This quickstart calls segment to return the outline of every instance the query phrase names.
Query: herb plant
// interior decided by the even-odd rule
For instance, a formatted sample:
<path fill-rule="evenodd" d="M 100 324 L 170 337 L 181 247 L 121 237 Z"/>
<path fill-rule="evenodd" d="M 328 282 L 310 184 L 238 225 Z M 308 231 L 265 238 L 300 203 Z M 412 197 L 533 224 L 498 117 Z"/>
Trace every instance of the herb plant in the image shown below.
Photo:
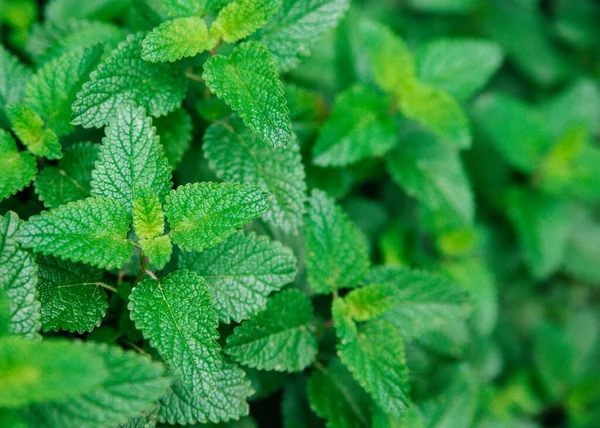
<path fill-rule="evenodd" d="M 600 210 L 600 26 L 600 6 L 590 0 L 383 0 L 53 0 L 0 0 L 0 427 L 137 427 L 205 425 L 235 427 L 524 427 L 547 426 L 592 427 L 600 426 Z"/>

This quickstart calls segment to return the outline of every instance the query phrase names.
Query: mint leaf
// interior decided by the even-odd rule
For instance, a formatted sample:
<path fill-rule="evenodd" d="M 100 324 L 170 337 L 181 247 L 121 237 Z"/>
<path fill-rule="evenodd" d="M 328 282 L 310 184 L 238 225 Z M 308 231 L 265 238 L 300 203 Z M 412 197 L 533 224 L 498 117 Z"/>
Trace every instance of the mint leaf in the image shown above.
<path fill-rule="evenodd" d="M 172 255 L 173 247 L 169 234 L 152 239 L 140 239 L 138 243 L 144 253 L 148 258 L 150 263 L 154 265 L 160 271 L 169 261 Z"/>
<path fill-rule="evenodd" d="M 156 402 L 164 393 L 171 381 L 165 374 L 164 366 L 151 361 L 147 356 L 109 346 L 88 341 L 84 347 L 101 357 L 108 374 L 105 380 L 94 388 L 78 396 L 42 404 L 34 405 L 24 409 L 22 413 L 31 426 L 39 426 L 57 428 L 74 425 L 83 428 L 103 428 L 127 422 L 128 419 L 154 407 Z"/>
<path fill-rule="evenodd" d="M 193 272 L 185 271 L 174 271 L 161 280 L 147 279 L 138 284 L 131 292 L 129 306 L 132 320 L 172 369 L 188 388 L 192 388 L 193 392 L 205 398 L 209 396 L 215 387 L 220 362 L 219 348 L 216 342 L 218 335 L 216 329 L 218 325 L 216 315 L 212 308 L 212 298 L 208 287 L 203 279 Z"/>
<path fill-rule="evenodd" d="M 286 146 L 291 137 L 291 125 L 282 86 L 271 54 L 265 46 L 256 42 L 247 42 L 237 46 L 229 58 L 219 55 L 212 57 L 204 64 L 203 78 L 212 92 L 222 99 L 236 111 L 250 129 L 255 132 L 266 142 L 275 147 Z"/>
<path fill-rule="evenodd" d="M 221 38 L 228 43 L 232 43 L 247 37 L 263 26 L 282 4 L 282 0 L 234 0 L 222 9 L 211 26 L 211 36 L 215 38 Z"/>
<path fill-rule="evenodd" d="M 82 342 L 56 339 L 46 339 L 40 342 L 31 341 L 19 336 L 7 336 L 0 339 L 0 367 L 3 375 L 0 379 L 0 406 L 12 408 L 38 402 L 50 401 L 75 396 L 99 385 L 107 378 L 108 372 L 104 365 L 104 361 Z"/>
<path fill-rule="evenodd" d="M 42 117 L 30 108 L 21 104 L 13 104 L 6 106 L 6 113 L 13 130 L 21 142 L 26 145 L 29 151 L 34 154 L 41 157 L 45 157 L 52 160 L 62 158 L 60 139 L 53 130 L 47 128 Z"/>
<path fill-rule="evenodd" d="M 20 228 L 17 239 L 23 246 L 46 255 L 54 255 L 75 262 L 82 262 L 103 268 L 119 268 L 125 264 L 131 255 L 132 245 L 126 238 L 131 219 L 126 207 L 121 203 L 100 197 L 96 197 L 70 203 L 49 211 L 44 211 L 41 215 L 33 216 Z"/>
<path fill-rule="evenodd" d="M 2 174 L 0 174 L 0 201 L 14 194 L 23 189 L 30 184 L 35 177 L 37 172 L 37 165 L 34 157 L 30 154 L 26 152 L 20 152 L 17 148 L 16 142 L 8 132 L 0 129 L 0 164 L 4 165 L 4 169 Z"/>
<path fill-rule="evenodd" d="M 9 212 L 4 216 L 0 216 L 0 289 L 7 298 L 9 307 L 9 318 L 8 322 L 9 332 L 23 335 L 27 337 L 37 337 L 41 327 L 40 310 L 40 303 L 38 299 L 37 284 L 37 267 L 31 254 L 23 249 L 16 240 L 15 236 L 23 225 L 23 223 L 14 212 Z"/>
<path fill-rule="evenodd" d="M 206 10 L 207 3 L 209 3 L 213 0 L 163 0 L 161 2 L 168 15 L 174 17 L 182 17 L 198 15 L 202 15 Z"/>
<path fill-rule="evenodd" d="M 172 168 L 176 168 L 182 160 L 184 155 L 189 148 L 192 140 L 192 119 L 185 109 L 178 109 L 173 112 L 165 116 L 153 120 L 153 124 L 157 129 L 157 133 L 160 137 L 160 142 L 163 147 L 164 154 Z"/>
<path fill-rule="evenodd" d="M 314 317 L 312 305 L 308 297 L 299 290 L 287 290 L 278 294 L 269 301 L 264 311 L 260 312 L 248 321 L 244 321 L 227 339 L 227 344 L 224 350 L 236 361 L 260 370 L 269 370 L 295 372 L 304 370 L 315 359 L 317 351 L 317 344 L 310 325 Z"/>
<path fill-rule="evenodd" d="M 49 256 L 39 256 L 36 260 L 38 268 L 38 288 L 41 305 L 41 317 L 44 331 L 57 331 L 61 329 L 81 334 L 90 331 L 99 326 L 108 308 L 107 295 L 101 285 L 103 274 L 101 270 L 82 264 L 65 261 Z"/>
<path fill-rule="evenodd" d="M 314 164 L 322 166 L 344 166 L 355 163 L 366 158 L 382 156 L 397 143 L 397 133 L 396 124 L 389 112 L 389 101 L 366 86 L 356 85 L 342 93 L 337 98 L 331 114 L 320 130 L 317 141 L 312 150 Z"/>
<path fill-rule="evenodd" d="M 6 105 L 21 102 L 25 87 L 31 76 L 31 71 L 25 66 L 21 62 L 0 44 L 0 126 L 6 125 L 7 121 L 4 115 L 4 110 Z"/>
<path fill-rule="evenodd" d="M 306 234 L 306 267 L 310 286 L 318 293 L 330 293 L 341 288 L 357 286 L 365 276 L 370 265 L 366 241 L 363 235 L 349 219 L 339 206 L 321 190 L 313 190 L 309 203 Z"/>
<path fill-rule="evenodd" d="M 196 183 L 178 187 L 167 196 L 165 206 L 165 212 L 171 227 L 171 235 L 173 242 L 186 251 L 199 251 L 212 246 L 223 240 L 254 218 L 260 216 L 268 207 L 270 195 L 262 190 L 257 186 L 234 184 Z"/>
<path fill-rule="evenodd" d="M 179 18 L 169 21 L 163 23 L 146 36 L 142 44 L 142 59 L 155 63 L 158 62 L 173 62 L 185 57 L 192 57 L 203 51 L 212 49 L 216 44 L 216 40 L 209 37 L 208 29 L 203 18 L 192 16 L 194 17 Z"/>
<path fill-rule="evenodd" d="M 89 48 L 78 49 L 65 54 L 47 63 L 35 73 L 29 82 L 25 90 L 24 103 L 44 118 L 47 127 L 51 129 L 59 136 L 66 135 L 72 132 L 74 128 L 69 122 L 72 114 L 71 106 L 75 100 L 77 91 L 81 89 L 82 84 L 88 80 L 90 72 L 98 65 L 102 51 L 101 46 L 97 45 Z"/>
<path fill-rule="evenodd" d="M 350 2 L 346 0 L 285 0 L 279 10 L 257 34 L 256 38 L 272 52 L 276 63 L 281 72 L 286 72 L 297 66 L 303 57 L 308 56 L 315 43 L 326 33 L 337 25 L 349 7 Z"/>
<path fill-rule="evenodd" d="M 240 120 L 233 119 L 229 121 L 216 122 L 209 127 L 204 135 L 204 154 L 210 166 L 216 173 L 218 177 L 226 181 L 257 185 L 269 192 L 272 196 L 272 202 L 262 216 L 262 220 L 287 233 L 297 233 L 303 222 L 303 215 L 305 211 L 306 189 L 304 169 L 301 160 L 298 144 L 294 141 L 286 148 L 273 148 L 267 145 L 243 125 Z"/>
<path fill-rule="evenodd" d="M 239 322 L 250 317 L 266 305 L 269 294 L 280 289 L 293 280 L 296 274 L 296 260 L 291 250 L 276 242 L 271 242 L 267 237 L 238 232 L 212 248 L 207 249 L 200 253 L 182 252 L 179 261 L 179 267 L 197 272 L 206 280 L 214 297 L 215 309 L 221 321 L 226 322 L 234 321 Z"/>
<path fill-rule="evenodd" d="M 134 192 L 133 205 L 133 224 L 136 235 L 140 238 L 147 239 L 151 239 L 164 233 L 164 215 L 159 198 L 153 190 L 147 186 L 137 186 Z"/>
<path fill-rule="evenodd" d="M 35 192 L 47 208 L 55 208 L 66 203 L 84 199 L 90 196 L 92 174 L 100 149 L 99 145 L 88 142 L 70 144 L 63 149 L 63 156 L 59 161 L 57 167 L 51 166 L 44 167 L 37 177 L 34 183 Z"/>
<path fill-rule="evenodd" d="M 92 190 L 92 195 L 106 197 L 132 207 L 134 196 L 134 189 L 137 183 L 143 183 L 156 193 L 161 202 L 172 187 L 170 180 L 171 171 L 163 152 L 151 120 L 147 117 L 143 108 L 137 107 L 131 103 L 124 103 L 117 108 L 114 117 L 106 129 L 106 133 L 95 169 L 93 173 Z"/>
<path fill-rule="evenodd" d="M 101 127 L 110 123 L 117 111 L 117 107 L 128 101 L 132 101 L 144 108 L 150 116 L 161 116 L 173 111 L 180 106 L 186 90 L 187 82 L 182 69 L 176 65 L 166 64 L 151 64 L 141 59 L 142 42 L 144 37 L 143 32 L 130 36 L 115 49 L 110 55 L 90 76 L 90 81 L 83 85 L 82 89 L 77 95 L 77 99 L 73 105 L 74 116 L 71 123 L 85 127 Z"/>

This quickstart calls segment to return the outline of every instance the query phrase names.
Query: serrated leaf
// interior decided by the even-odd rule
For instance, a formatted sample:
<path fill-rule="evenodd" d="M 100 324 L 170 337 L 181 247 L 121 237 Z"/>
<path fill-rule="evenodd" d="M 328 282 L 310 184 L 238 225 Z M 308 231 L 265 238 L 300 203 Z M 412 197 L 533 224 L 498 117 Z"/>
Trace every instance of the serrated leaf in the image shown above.
<path fill-rule="evenodd" d="M 99 326 L 108 308 L 107 295 L 100 283 L 103 275 L 102 270 L 82 264 L 65 261 L 49 256 L 39 256 L 36 260 L 38 267 L 38 288 L 41 307 L 42 324 L 44 331 L 57 331 L 61 329 L 82 334 L 90 331 Z"/>
<path fill-rule="evenodd" d="M 341 288 L 357 286 L 365 276 L 370 265 L 366 241 L 364 237 L 339 206 L 321 190 L 313 190 L 312 196 L 309 201 L 306 236 L 306 267 L 310 286 L 318 293 L 330 293 Z"/>
<path fill-rule="evenodd" d="M 62 158 L 60 139 L 52 129 L 47 128 L 42 117 L 30 108 L 21 104 L 12 104 L 6 106 L 6 113 L 11 125 L 12 129 L 19 139 L 28 149 L 33 154 L 53 160 Z"/>
<path fill-rule="evenodd" d="M 148 34 L 145 38 L 142 44 L 142 59 L 155 63 L 158 62 L 173 62 L 185 57 L 192 57 L 203 51 L 212 49 L 216 44 L 216 40 L 209 36 L 207 27 L 204 19 L 193 15 L 192 17 L 180 18 L 165 22 Z"/>
<path fill-rule="evenodd" d="M 151 64 L 141 58 L 142 43 L 144 36 L 143 32 L 130 36 L 115 49 L 110 55 L 90 76 L 90 81 L 86 83 L 77 95 L 77 99 L 73 105 L 74 116 L 71 124 L 80 125 L 86 128 L 108 125 L 116 113 L 116 107 L 131 101 L 144 108 L 149 115 L 159 117 L 173 111 L 180 106 L 187 87 L 187 81 L 181 67 L 171 64 Z"/>
<path fill-rule="evenodd" d="M 312 305 L 308 297 L 302 292 L 298 290 L 287 290 L 278 294 L 269 301 L 264 311 L 260 312 L 248 321 L 244 321 L 227 339 L 227 344 L 224 350 L 236 361 L 248 366 L 262 370 L 269 370 L 295 372 L 304 370 L 315 359 L 317 351 L 317 345 L 315 337 L 310 325 L 314 318 Z"/>
<path fill-rule="evenodd" d="M 160 137 L 160 142 L 163 146 L 164 154 L 168 161 L 170 166 L 174 169 L 178 166 L 187 150 L 189 149 L 192 139 L 192 121 L 190 116 L 185 109 L 181 108 L 165 116 L 158 118 L 153 121 L 154 125 L 157 129 L 157 133 Z"/>
<path fill-rule="evenodd" d="M 212 92 L 222 99 L 236 111 L 250 129 L 255 132 L 266 142 L 275 147 L 286 146 L 291 137 L 291 124 L 281 82 L 272 56 L 265 46 L 256 42 L 246 42 L 236 47 L 229 58 L 219 55 L 211 57 L 204 65 L 203 79 Z"/>
<path fill-rule="evenodd" d="M 0 44 L 0 126 L 6 125 L 7 121 L 4 115 L 4 110 L 6 105 L 20 102 L 26 85 L 31 77 L 31 71 L 25 66 L 21 62 Z"/>
<path fill-rule="evenodd" d="M 580 279 L 593 285 L 600 285 L 600 244 L 600 223 L 595 221 L 591 213 L 583 210 L 578 210 L 572 213 L 571 221 L 572 225 L 567 241 L 567 247 L 565 251 L 564 262 L 564 269 L 570 274 Z"/>
<path fill-rule="evenodd" d="M 146 356 L 129 351 L 125 352 L 119 348 L 87 341 L 85 346 L 103 359 L 104 365 L 108 371 L 108 377 L 97 387 L 79 396 L 50 403 L 31 406 L 23 410 L 23 415 L 28 421 L 30 426 L 54 428 L 63 428 L 69 426 L 76 426 L 82 428 L 103 428 L 127 422 L 130 418 L 154 407 L 156 402 L 165 392 L 171 381 L 165 374 L 164 365 L 153 362 Z"/>
<path fill-rule="evenodd" d="M 138 243 L 144 254 L 144 255 L 148 257 L 150 263 L 154 265 L 160 271 L 169 261 L 171 257 L 173 248 L 169 234 L 151 239 L 141 239 Z"/>
<path fill-rule="evenodd" d="M 3 165 L 3 171 L 0 175 L 0 201 L 14 194 L 28 186 L 34 179 L 37 173 L 37 166 L 35 158 L 29 152 L 20 152 L 17 148 L 16 142 L 8 132 L 0 129 L 0 164 Z"/>
<path fill-rule="evenodd" d="M 367 158 L 381 156 L 394 146 L 397 141 L 396 122 L 390 114 L 388 100 L 366 86 L 356 85 L 342 93 L 337 98 L 331 114 L 320 129 L 319 136 L 312 150 L 313 161 L 316 165 L 325 166 L 346 166 Z"/>
<path fill-rule="evenodd" d="M 346 0 L 285 0 L 279 10 L 257 34 L 256 38 L 272 52 L 277 66 L 281 72 L 285 72 L 297 66 L 302 58 L 309 55 L 311 49 L 321 36 L 336 26 L 347 10 L 350 2 Z"/>
<path fill-rule="evenodd" d="M 496 43 L 484 40 L 468 39 L 447 39 L 432 41 L 420 49 L 416 55 L 418 75 L 421 81 L 442 89 L 460 101 L 465 101 L 481 90 L 498 70 L 503 60 L 503 56 L 500 48 Z"/>
<path fill-rule="evenodd" d="M 23 223 L 14 212 L 8 212 L 4 217 L 0 216 L 0 289 L 8 299 L 9 311 L 8 329 L 10 333 L 20 334 L 30 338 L 37 337 L 41 326 L 40 305 L 36 286 L 38 281 L 37 274 L 37 267 L 31 254 L 23 249 L 15 240 L 15 236 Z"/>
<path fill-rule="evenodd" d="M 370 427 L 370 401 L 368 397 L 355 380 L 350 372 L 338 361 L 334 361 L 324 370 L 315 370 L 310 377 L 307 390 L 311 408 L 321 417 L 327 420 L 327 428 L 365 428 Z"/>
<path fill-rule="evenodd" d="M 117 109 L 114 117 L 106 129 L 106 133 L 95 169 L 92 174 L 93 178 L 91 194 L 95 196 L 102 196 L 121 202 L 131 208 L 134 197 L 134 189 L 141 182 L 155 193 L 162 202 L 172 186 L 170 179 L 171 171 L 164 154 L 151 119 L 147 117 L 143 108 L 130 103 L 120 104 Z"/>
<path fill-rule="evenodd" d="M 131 256 L 132 244 L 127 238 L 131 217 L 126 206 L 121 203 L 102 197 L 97 197 L 70 203 L 49 211 L 44 211 L 41 215 L 33 216 L 20 228 L 17 239 L 24 247 L 32 249 L 45 255 L 52 255 L 76 262 L 81 262 L 108 269 L 122 267 Z"/>
<path fill-rule="evenodd" d="M 138 185 L 133 193 L 133 224 L 135 233 L 139 238 L 146 239 L 151 239 L 164 233 L 164 215 L 160 201 L 156 193 L 149 187 L 145 185 Z"/>
<path fill-rule="evenodd" d="M 160 422 L 167 422 L 171 424 L 185 424 L 206 423 L 210 421 L 215 423 L 236 420 L 240 417 L 248 415 L 249 411 L 247 399 L 253 392 L 250 383 L 246 378 L 243 371 L 236 365 L 223 361 L 216 375 L 216 387 L 208 398 L 194 392 L 180 381 L 176 381 L 161 400 L 158 414 Z"/>
<path fill-rule="evenodd" d="M 444 144 L 428 133 L 417 130 L 413 130 L 404 134 L 401 141 L 395 149 L 390 152 L 386 158 L 386 167 L 392 177 L 407 193 L 423 202 L 428 208 L 435 212 L 440 212 L 458 221 L 458 224 L 472 224 L 475 215 L 474 199 L 469 180 L 464 170 L 459 156 L 454 149 Z"/>
<path fill-rule="evenodd" d="M 215 309 L 221 321 L 228 323 L 232 320 L 239 322 L 250 317 L 265 306 L 270 293 L 279 290 L 294 279 L 296 272 L 296 260 L 291 250 L 263 236 L 238 232 L 214 247 L 199 253 L 183 252 L 179 259 L 179 268 L 188 269 L 196 272 L 206 279 L 214 298 Z"/>
<path fill-rule="evenodd" d="M 58 167 L 50 166 L 44 167 L 37 177 L 34 183 L 35 192 L 47 208 L 54 208 L 67 203 L 83 199 L 90 196 L 92 173 L 100 149 L 99 145 L 88 142 L 69 144 L 63 150 L 63 157 L 59 160 Z"/>
<path fill-rule="evenodd" d="M 97 387 L 107 378 L 108 374 L 102 358 L 97 355 L 82 342 L 56 339 L 46 339 L 40 342 L 31 341 L 19 336 L 7 336 L 0 339 L 0 371 L 2 375 L 0 379 L 0 406 L 12 408 L 24 406 L 30 404 L 72 397 Z"/>
<path fill-rule="evenodd" d="M 259 216 L 267 209 L 271 196 L 256 186 L 223 183 L 223 184 L 204 182 L 181 186 L 174 190 L 166 197 L 165 212 L 171 227 L 171 237 L 174 243 L 187 251 L 201 251 L 214 245 L 223 240 L 254 218 Z"/>
<path fill-rule="evenodd" d="M 98 65 L 102 51 L 101 44 L 92 47 L 74 50 L 47 63 L 35 73 L 29 82 L 25 90 L 24 103 L 45 119 L 46 126 L 51 129 L 59 136 L 70 134 L 75 129 L 69 122 L 72 114 L 71 106 L 75 100 L 77 91 L 81 89 L 82 84 L 88 80 L 90 72 Z"/>
<path fill-rule="evenodd" d="M 228 43 L 232 43 L 238 41 L 247 37 L 263 26 L 276 11 L 281 7 L 282 0 L 235 0 L 222 8 L 211 26 L 211 36 L 215 38 L 219 38 Z"/>
<path fill-rule="evenodd" d="M 273 196 L 269 207 L 262 216 L 262 220 L 287 233 L 297 233 L 302 224 L 305 211 L 306 189 L 304 169 L 301 160 L 298 144 L 294 141 L 286 148 L 273 148 L 267 145 L 243 125 L 240 120 L 233 120 L 213 123 L 204 134 L 204 155 L 219 178 L 225 181 L 259 185 Z"/>
<path fill-rule="evenodd" d="M 129 306 L 131 318 L 161 356 L 187 387 L 192 389 L 194 393 L 205 398 L 209 397 L 216 385 L 220 362 L 219 347 L 216 341 L 218 334 L 216 330 L 218 324 L 216 315 L 212 307 L 212 297 L 204 279 L 191 271 L 174 271 L 161 280 L 147 279 L 139 283 L 131 292 Z"/>

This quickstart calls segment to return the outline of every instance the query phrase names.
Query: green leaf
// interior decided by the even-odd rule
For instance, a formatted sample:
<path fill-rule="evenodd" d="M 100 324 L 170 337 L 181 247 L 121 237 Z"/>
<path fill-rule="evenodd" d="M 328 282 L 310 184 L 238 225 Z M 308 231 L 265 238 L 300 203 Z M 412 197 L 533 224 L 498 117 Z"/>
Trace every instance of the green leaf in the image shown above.
<path fill-rule="evenodd" d="M 566 334 L 555 325 L 547 322 L 540 325 L 534 333 L 533 342 L 533 358 L 536 370 L 542 385 L 550 400 L 561 401 L 568 394 L 576 380 L 574 369 L 577 349 L 573 345 Z"/>
<path fill-rule="evenodd" d="M 214 38 L 219 38 L 228 43 L 233 43 L 247 37 L 263 26 L 276 11 L 281 7 L 282 0 L 234 0 L 222 9 L 211 26 L 211 36 Z"/>
<path fill-rule="evenodd" d="M 162 0 L 161 2 L 163 7 L 166 9 L 168 15 L 174 17 L 182 17 L 200 15 L 205 11 L 206 4 L 211 2 L 211 0 Z"/>
<path fill-rule="evenodd" d="M 166 362 L 188 388 L 192 388 L 193 392 L 205 398 L 210 396 L 215 387 L 220 363 L 219 347 L 216 341 L 218 334 L 216 330 L 218 324 L 216 315 L 212 307 L 212 298 L 208 287 L 203 278 L 190 271 L 174 271 L 161 280 L 147 279 L 139 283 L 131 292 L 129 306 L 131 318 L 135 323 L 136 328 L 140 329 L 153 347 L 159 352 Z"/>
<path fill-rule="evenodd" d="M 234 364 L 223 362 L 216 374 L 216 387 L 207 398 L 194 392 L 180 381 L 176 381 L 161 400 L 158 412 L 160 422 L 185 425 L 185 424 L 206 423 L 210 421 L 215 423 L 229 421 L 249 414 L 249 407 L 246 400 L 253 392 L 250 382 L 245 376 L 244 371 Z"/>
<path fill-rule="evenodd" d="M 313 190 L 312 196 L 309 201 L 306 236 L 306 267 L 310 286 L 318 293 L 330 293 L 341 288 L 357 286 L 365 276 L 370 265 L 366 241 L 364 237 L 339 206 L 321 190 Z"/>
<path fill-rule="evenodd" d="M 411 85 L 405 84 L 397 94 L 399 98 L 398 102 L 400 109 L 405 116 L 419 123 L 432 132 L 439 138 L 453 147 L 462 149 L 470 147 L 472 138 L 468 120 L 462 108 L 454 98 L 442 90 L 432 86 L 416 82 Z"/>
<path fill-rule="evenodd" d="M 262 370 L 286 371 L 291 372 L 302 371 L 314 361 L 317 351 L 317 343 L 310 324 L 314 318 L 312 305 L 308 297 L 302 292 L 298 290 L 287 290 L 278 294 L 267 302 L 265 310 L 244 322 L 227 338 L 227 344 L 224 350 L 236 361 L 248 366 Z"/>
<path fill-rule="evenodd" d="M 386 166 L 391 176 L 407 193 L 423 202 L 430 209 L 435 212 L 441 212 L 457 220 L 461 224 L 471 224 L 474 219 L 474 199 L 469 180 L 464 170 L 460 157 L 455 150 L 442 143 L 428 133 L 415 129 L 404 134 L 401 143 L 386 157 Z"/>
<path fill-rule="evenodd" d="M 63 149 L 63 156 L 59 161 L 57 167 L 51 166 L 44 167 L 37 177 L 34 183 L 35 192 L 47 208 L 52 208 L 89 197 L 91 189 L 92 172 L 100 150 L 100 146 L 89 142 L 70 144 Z"/>
<path fill-rule="evenodd" d="M 160 142 L 163 146 L 164 154 L 168 161 L 170 166 L 174 169 L 178 166 L 187 150 L 189 149 L 192 139 L 192 119 L 185 109 L 181 108 L 165 116 L 158 118 L 153 121 L 154 125 L 157 129 L 157 133 L 160 137 Z"/>
<path fill-rule="evenodd" d="M 577 210 L 571 214 L 571 226 L 564 257 L 564 269 L 570 274 L 584 281 L 594 285 L 600 285 L 600 247 L 598 244 L 600 241 L 600 223 L 594 219 L 590 212 L 582 210 Z"/>
<path fill-rule="evenodd" d="M 98 327 L 108 308 L 107 295 L 101 285 L 103 274 L 102 270 L 78 263 L 65 261 L 49 256 L 41 256 L 36 259 L 38 267 L 38 287 L 41 310 L 42 322 L 44 331 L 57 331 L 61 329 L 81 334 L 92 331 L 94 327 Z"/>
<path fill-rule="evenodd" d="M 75 100 L 77 91 L 81 89 L 82 84 L 88 80 L 90 72 L 98 65 L 103 48 L 99 45 L 87 48 L 81 48 L 67 53 L 47 63 L 35 73 L 25 89 L 24 103 L 44 118 L 47 127 L 51 129 L 59 136 L 70 134 L 75 129 L 69 122 L 72 114 L 71 106 Z"/>
<path fill-rule="evenodd" d="M 428 13 L 449 14 L 455 14 L 471 12 L 478 4 L 478 0 L 408 0 L 407 3 L 413 8 L 419 11 Z"/>
<path fill-rule="evenodd" d="M 454 39 L 432 41 L 417 51 L 416 60 L 419 79 L 424 82 L 440 88 L 460 101 L 465 101 L 481 90 L 500 67 L 503 59 L 502 52 L 496 43 L 484 40 Z"/>
<path fill-rule="evenodd" d="M 337 25 L 349 7 L 350 2 L 346 0 L 284 0 L 279 10 L 260 31 L 256 34 L 256 38 L 268 48 L 273 54 L 275 62 L 281 72 L 286 72 L 297 66 L 303 58 L 309 55 L 316 42 L 325 34 Z"/>
<path fill-rule="evenodd" d="M 139 238 L 146 239 L 151 239 L 164 233 L 164 215 L 160 201 L 155 192 L 149 186 L 141 185 L 134 190 L 133 207 L 133 224 L 135 233 Z"/>
<path fill-rule="evenodd" d="M 308 383 L 308 394 L 311 408 L 321 417 L 327 420 L 327 426 L 331 428 L 366 428 L 371 427 L 370 420 L 370 402 L 369 398 L 353 378 L 351 373 L 338 361 L 334 361 L 326 368 L 313 371 Z"/>
<path fill-rule="evenodd" d="M 134 198 L 134 188 L 141 183 L 148 186 L 162 202 L 172 186 L 170 180 L 171 170 L 164 155 L 151 119 L 146 116 L 144 109 L 131 103 L 120 104 L 117 109 L 114 117 L 105 131 L 106 135 L 103 142 L 96 168 L 92 174 L 91 193 L 95 196 L 101 196 L 121 202 L 131 208 Z"/>
<path fill-rule="evenodd" d="M 90 81 L 83 85 L 82 89 L 77 95 L 77 99 L 73 105 L 74 116 L 71 123 L 85 127 L 100 127 L 109 124 L 118 110 L 116 108 L 128 101 L 132 101 L 144 108 L 149 115 L 157 117 L 165 115 L 181 106 L 181 102 L 186 92 L 187 82 L 183 71 L 179 66 L 171 64 L 152 64 L 143 60 L 141 56 L 143 32 L 130 36 L 115 49 L 110 55 L 90 76 Z"/>
<path fill-rule="evenodd" d="M 215 122 L 205 132 L 203 149 L 210 166 L 221 180 L 257 185 L 272 194 L 272 202 L 262 216 L 263 220 L 286 233 L 297 233 L 302 224 L 305 211 L 306 191 L 305 176 L 298 145 L 294 140 L 287 148 L 273 148 L 265 144 L 254 134 L 242 125 L 241 120 Z"/>
<path fill-rule="evenodd" d="M 14 194 L 28 186 L 36 176 L 37 170 L 37 166 L 35 158 L 29 153 L 19 151 L 15 141 L 9 133 L 0 128 L 0 164 L 3 165 L 3 171 L 0 175 L 0 201 Z"/>
<path fill-rule="evenodd" d="M 254 42 L 247 42 L 237 46 L 229 58 L 219 55 L 211 57 L 204 65 L 203 79 L 212 92 L 222 99 L 236 111 L 250 129 L 255 132 L 266 142 L 275 147 L 286 146 L 291 137 L 291 124 L 282 86 L 271 54 L 264 45 Z"/>
<path fill-rule="evenodd" d="M 46 127 L 43 119 L 31 108 L 21 104 L 13 104 L 6 106 L 6 113 L 10 121 L 13 130 L 21 142 L 26 145 L 29 151 L 35 155 L 53 160 L 62 158 L 61 145 L 58 137 L 54 131 Z"/>
<path fill-rule="evenodd" d="M 4 116 L 4 109 L 7 104 L 14 104 L 20 102 L 26 85 L 31 77 L 31 71 L 25 66 L 21 62 L 0 44 L 0 126 L 4 126 L 7 122 Z"/>
<path fill-rule="evenodd" d="M 221 321 L 228 323 L 232 320 L 239 322 L 250 317 L 255 313 L 265 307 L 269 294 L 280 289 L 293 280 L 296 274 L 296 260 L 292 251 L 277 242 L 271 242 L 267 237 L 239 232 L 213 247 L 200 253 L 182 252 L 179 261 L 179 267 L 197 272 L 206 280 L 214 297 L 215 309 Z"/>
<path fill-rule="evenodd" d="M 26 336 L 32 338 L 37 337 L 41 327 L 40 304 L 36 287 L 38 281 L 37 274 L 37 267 L 31 254 L 23 249 L 15 240 L 15 236 L 22 226 L 22 222 L 14 212 L 8 212 L 4 217 L 0 216 L 0 289 L 7 298 L 9 306 L 9 332 Z"/>
<path fill-rule="evenodd" d="M 165 210 L 171 229 L 172 241 L 186 251 L 201 251 L 214 245 L 228 237 L 245 224 L 250 222 L 254 218 L 259 216 L 267 209 L 271 196 L 256 186 L 223 183 L 223 184 L 205 182 L 180 186 L 166 197 Z"/>
<path fill-rule="evenodd" d="M 75 262 L 81 262 L 108 269 L 122 267 L 130 258 L 132 247 L 131 242 L 127 238 L 131 217 L 124 204 L 106 198 L 98 197 L 70 203 L 32 217 L 20 228 L 17 239 L 24 247 L 32 249 L 45 255 L 54 255 Z"/>
<path fill-rule="evenodd" d="M 513 167 L 523 172 L 533 172 L 539 164 L 542 156 L 551 143 L 542 114 L 518 100 L 507 95 L 496 93 L 483 95 L 476 100 L 472 112 L 475 122 L 483 133 L 508 162 Z"/>
<path fill-rule="evenodd" d="M 51 0 L 45 8 L 45 15 L 48 20 L 55 21 L 64 21 L 65 19 L 82 18 L 92 18 L 109 20 L 120 16 L 130 4 L 132 0 L 96 0 L 93 2 L 81 2 L 77 0 Z"/>
<path fill-rule="evenodd" d="M 153 408 L 156 402 L 165 392 L 171 381 L 165 374 L 164 365 L 153 362 L 146 356 L 129 351 L 125 352 L 117 347 L 113 347 L 88 341 L 85 345 L 91 351 L 102 358 L 105 366 L 108 371 L 108 376 L 101 384 L 79 396 L 44 404 L 35 405 L 24 409 L 23 414 L 28 421 L 30 426 L 56 428 L 75 426 L 82 428 L 103 428 L 127 422 L 130 418 Z"/>
<path fill-rule="evenodd" d="M 154 265 L 159 270 L 163 268 L 170 260 L 173 248 L 170 236 L 166 235 L 151 239 L 141 239 L 138 243 L 144 253 L 148 258 L 150 263 Z"/>
<path fill-rule="evenodd" d="M 208 30 L 204 19 L 193 15 L 192 17 L 180 18 L 165 22 L 148 34 L 145 38 L 142 44 L 142 59 L 155 63 L 158 62 L 173 62 L 181 59 L 185 57 L 192 57 L 203 51 L 212 49 L 216 44 L 216 40 L 209 37 Z"/>
<path fill-rule="evenodd" d="M 0 371 L 2 375 L 0 379 L 0 407 L 21 407 L 29 404 L 72 397 L 90 390 L 99 385 L 107 378 L 108 374 L 103 359 L 94 352 L 92 347 L 88 347 L 83 342 L 54 339 L 46 339 L 40 343 L 16 336 L 7 336 L 0 339 Z"/>

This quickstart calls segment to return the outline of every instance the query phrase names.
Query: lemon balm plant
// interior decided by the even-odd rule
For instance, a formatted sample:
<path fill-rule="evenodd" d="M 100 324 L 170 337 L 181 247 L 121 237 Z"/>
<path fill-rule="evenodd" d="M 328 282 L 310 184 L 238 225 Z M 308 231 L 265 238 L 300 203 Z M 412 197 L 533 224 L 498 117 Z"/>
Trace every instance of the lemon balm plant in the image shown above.
<path fill-rule="evenodd" d="M 42 427 L 264 426 L 405 427 L 534 426 L 558 422 L 584 428 L 598 422 L 600 355 L 597 287 L 600 283 L 600 178 L 598 56 L 592 49 L 600 31 L 586 20 L 600 10 L 584 0 L 550 8 L 525 1 L 411 0 L 404 3 L 338 0 L 17 0 L 0 2 L 0 306 L 0 425 Z"/>

